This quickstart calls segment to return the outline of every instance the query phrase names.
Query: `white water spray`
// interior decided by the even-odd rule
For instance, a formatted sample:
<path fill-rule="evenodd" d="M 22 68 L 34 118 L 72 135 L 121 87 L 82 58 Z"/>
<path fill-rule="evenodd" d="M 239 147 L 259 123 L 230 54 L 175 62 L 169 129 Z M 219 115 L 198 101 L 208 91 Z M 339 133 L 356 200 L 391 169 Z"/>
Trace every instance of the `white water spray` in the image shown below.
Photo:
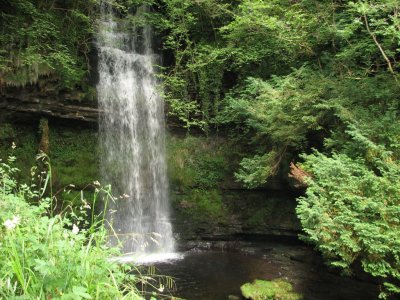
<path fill-rule="evenodd" d="M 152 51 L 152 31 L 149 25 L 133 28 L 128 32 L 126 23 L 116 17 L 109 3 L 103 2 L 101 7 L 102 15 L 98 37 L 99 67 L 99 82 L 97 87 L 99 103 L 99 107 L 103 113 L 100 118 L 101 167 L 103 180 L 112 185 L 113 195 L 121 195 L 114 205 L 112 203 L 107 217 L 119 239 L 123 244 L 124 252 L 134 252 L 138 255 L 160 253 L 158 254 L 173 253 L 174 243 L 169 215 L 168 186 L 166 172 L 164 111 L 163 100 L 156 90 L 157 82 L 154 76 L 154 67 L 157 57 Z M 147 9 L 141 6 L 137 11 L 136 16 L 142 15 Z"/>

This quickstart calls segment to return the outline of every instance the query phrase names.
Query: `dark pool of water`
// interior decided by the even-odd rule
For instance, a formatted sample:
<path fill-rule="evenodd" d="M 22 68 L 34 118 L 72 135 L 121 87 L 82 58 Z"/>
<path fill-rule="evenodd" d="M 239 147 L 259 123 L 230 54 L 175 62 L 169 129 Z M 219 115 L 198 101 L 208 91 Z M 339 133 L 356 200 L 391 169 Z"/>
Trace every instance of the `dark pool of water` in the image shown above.
<path fill-rule="evenodd" d="M 176 288 L 172 291 L 164 291 L 167 293 L 171 293 L 175 296 L 190 300 L 200 299 L 205 300 L 227 300 L 230 295 L 241 296 L 240 287 L 244 283 L 259 279 L 271 280 L 277 278 L 284 278 L 293 284 L 295 291 L 303 294 L 305 300 L 377 300 L 378 289 L 377 285 L 368 280 L 362 280 L 354 278 L 342 277 L 338 274 L 327 269 L 313 251 L 307 247 L 296 245 L 260 244 L 245 249 L 241 252 L 197 251 L 186 253 L 184 259 L 171 263 L 162 263 L 157 265 L 157 273 L 174 277 Z"/>

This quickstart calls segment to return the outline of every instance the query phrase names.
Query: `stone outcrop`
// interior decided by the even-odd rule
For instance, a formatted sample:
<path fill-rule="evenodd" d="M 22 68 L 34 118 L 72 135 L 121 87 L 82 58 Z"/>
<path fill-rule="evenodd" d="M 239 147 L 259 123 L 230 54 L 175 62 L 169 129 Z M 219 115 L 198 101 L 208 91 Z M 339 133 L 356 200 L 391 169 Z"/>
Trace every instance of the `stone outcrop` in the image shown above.
<path fill-rule="evenodd" d="M 15 87 L 1 87 L 0 92 L 0 112 L 9 116 L 13 114 L 27 114 L 31 116 L 42 116 L 78 120 L 88 122 L 97 122 L 98 118 L 99 112 L 95 98 L 95 91 L 92 92 L 93 96 L 88 98 L 88 94 L 80 91 L 60 91 L 53 85 L 43 80 L 42 84 L 28 85 L 23 88 Z"/>

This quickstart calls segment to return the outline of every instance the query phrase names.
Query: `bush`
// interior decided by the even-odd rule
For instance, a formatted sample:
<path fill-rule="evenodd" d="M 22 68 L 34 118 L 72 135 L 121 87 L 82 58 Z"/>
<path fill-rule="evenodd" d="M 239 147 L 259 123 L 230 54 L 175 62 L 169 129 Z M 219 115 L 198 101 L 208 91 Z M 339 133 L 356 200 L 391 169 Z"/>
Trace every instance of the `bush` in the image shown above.
<path fill-rule="evenodd" d="M 365 272 L 384 280 L 386 288 L 381 295 L 384 299 L 388 293 L 399 293 L 400 267 L 400 241 L 399 237 L 400 227 L 400 168 L 394 160 L 375 158 L 376 164 L 374 170 L 369 169 L 364 159 L 354 159 L 342 154 L 335 154 L 330 157 L 317 152 L 304 157 L 305 161 L 304 167 L 313 175 L 308 178 L 308 188 L 304 197 L 300 197 L 297 212 L 306 235 L 304 239 L 315 244 L 332 265 L 343 269 L 349 273 L 354 264 L 360 262 Z"/>

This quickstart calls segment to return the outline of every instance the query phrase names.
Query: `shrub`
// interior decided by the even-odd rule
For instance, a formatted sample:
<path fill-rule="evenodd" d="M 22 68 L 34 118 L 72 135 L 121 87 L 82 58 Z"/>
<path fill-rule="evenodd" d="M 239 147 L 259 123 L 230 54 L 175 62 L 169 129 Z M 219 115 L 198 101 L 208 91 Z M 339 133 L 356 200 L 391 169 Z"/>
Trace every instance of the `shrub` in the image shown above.
<path fill-rule="evenodd" d="M 332 158 L 317 152 L 304 157 L 305 161 L 304 167 L 313 175 L 308 178 L 308 188 L 304 197 L 300 197 L 297 212 L 305 233 L 304 239 L 315 244 L 332 266 L 338 267 L 349 272 L 354 264 L 360 262 L 364 271 L 383 280 L 386 288 L 381 295 L 382 299 L 386 297 L 388 293 L 399 293 L 400 267 L 400 241 L 399 237 L 400 227 L 400 168 L 394 160 L 375 158 L 375 169 L 371 170 L 364 159 L 354 159 L 342 154 L 333 154 Z"/>

